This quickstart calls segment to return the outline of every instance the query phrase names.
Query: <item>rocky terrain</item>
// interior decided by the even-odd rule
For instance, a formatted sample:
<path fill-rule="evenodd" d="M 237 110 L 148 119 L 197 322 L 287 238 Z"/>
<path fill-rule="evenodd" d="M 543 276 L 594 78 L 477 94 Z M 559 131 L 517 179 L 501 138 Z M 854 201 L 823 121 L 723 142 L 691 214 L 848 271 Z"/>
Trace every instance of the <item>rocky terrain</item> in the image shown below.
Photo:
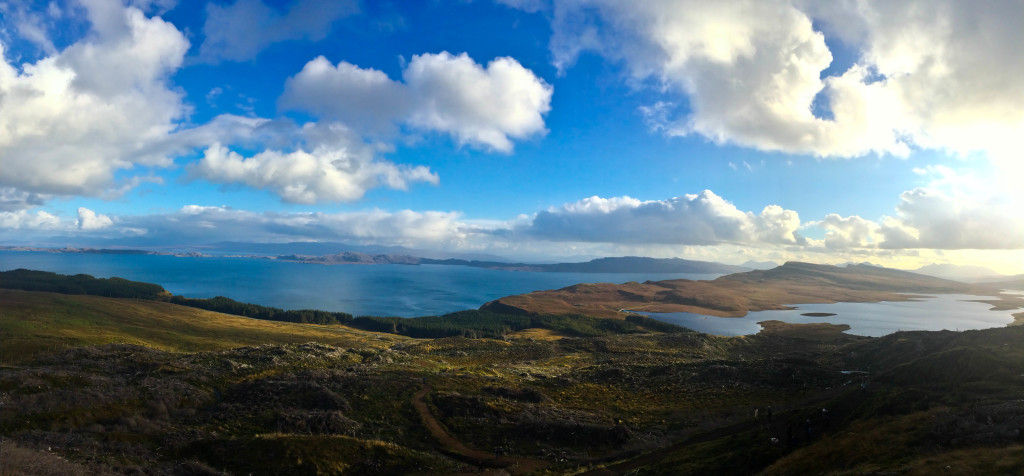
<path fill-rule="evenodd" d="M 500 474 L 858 474 L 871 473 L 932 474 L 947 467 L 959 474 L 1024 471 L 1021 430 L 1024 426 L 1024 327 L 962 332 L 911 332 L 876 338 L 849 337 L 838 329 L 775 323 L 757 336 L 729 338 L 685 332 L 592 337 L 410 339 L 350 330 L 330 345 L 313 334 L 306 344 L 268 344 L 185 352 L 168 343 L 163 351 L 149 346 L 113 343 L 44 351 L 23 359 L 9 357 L 0 369 L 0 474 Z M 95 298 L 120 314 L 136 312 L 117 299 Z M 341 328 L 272 322 L 296 331 Z M 34 313 L 48 312 L 38 301 Z M 26 296 L 53 295 L 18 291 Z"/>
<path fill-rule="evenodd" d="M 341 324 L 322 325 L 249 319 L 157 300 L 57 294 L 26 290 L 0 291 L 0 474 L 148 474 L 152 475 L 251 474 L 592 474 L 1020 474 L 1024 467 L 1024 326 L 961 332 L 901 332 L 878 338 L 851 336 L 843 325 L 762 322 L 763 331 L 753 336 L 719 337 L 634 319 L 596 319 L 581 312 L 618 317 L 618 303 L 699 307 L 731 313 L 811 299 L 876 300 L 901 292 L 987 292 L 994 307 L 1014 308 L 1020 298 L 990 289 L 872 267 L 839 268 L 792 263 L 772 270 L 735 274 L 712 281 L 679 281 L 579 286 L 495 301 L 518 315 L 473 311 L 407 321 L 424 328 L 435 321 L 478 329 L 461 337 L 419 338 L 396 334 L 404 321 L 374 331 Z M 99 289 L 148 290 L 146 283 L 48 275 L 45 282 Z M 532 316 L 516 303 L 558 303 L 573 314 Z"/>

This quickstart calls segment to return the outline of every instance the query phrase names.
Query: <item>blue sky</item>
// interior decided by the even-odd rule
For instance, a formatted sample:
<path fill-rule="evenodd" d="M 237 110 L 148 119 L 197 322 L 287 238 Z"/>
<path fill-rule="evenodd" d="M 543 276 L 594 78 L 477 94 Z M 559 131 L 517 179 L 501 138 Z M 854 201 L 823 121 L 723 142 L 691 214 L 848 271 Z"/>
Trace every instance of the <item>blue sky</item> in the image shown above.
<path fill-rule="evenodd" d="M 396 2 L 103 0 L 15 1 L 0 6 L 0 241 L 8 244 L 190 247 L 218 241 L 329 241 L 496 254 L 513 259 L 580 259 L 609 255 L 639 255 L 741 262 L 748 260 L 865 261 L 912 269 L 932 262 L 987 266 L 1005 273 L 1024 273 L 1020 137 L 1024 128 L 1024 60 L 1020 2 L 910 1 L 906 2 L 517 0 Z"/>

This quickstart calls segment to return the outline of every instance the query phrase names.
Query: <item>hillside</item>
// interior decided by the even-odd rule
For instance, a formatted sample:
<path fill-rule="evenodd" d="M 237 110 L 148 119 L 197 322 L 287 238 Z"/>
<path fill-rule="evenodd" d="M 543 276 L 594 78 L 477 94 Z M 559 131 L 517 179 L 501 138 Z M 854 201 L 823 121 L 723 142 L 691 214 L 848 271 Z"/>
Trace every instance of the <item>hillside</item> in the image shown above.
<path fill-rule="evenodd" d="M 616 318 L 624 317 L 622 310 L 657 312 L 692 312 L 725 317 L 740 317 L 751 311 L 785 309 L 794 304 L 810 303 L 898 301 L 913 298 L 912 294 L 951 293 L 994 295 L 998 292 L 987 286 L 973 285 L 896 270 L 865 265 L 841 267 L 794 262 L 790 262 L 776 268 L 732 274 L 708 281 L 675 280 L 617 284 L 581 284 L 555 290 L 505 297 L 484 305 L 482 309 L 508 313 L 580 314 Z"/>
<path fill-rule="evenodd" d="M 251 319 L 161 302 L 131 299 L 115 299 L 82 295 L 69 295 L 0 289 L 0 363 L 24 360 L 40 353 L 67 348 L 115 343 L 142 345 L 156 349 L 179 352 L 214 351 L 250 345 L 302 343 L 314 340 L 334 345 L 374 348 L 386 346 L 402 340 L 401 336 L 383 336 L 342 326 L 322 326 Z"/>
<path fill-rule="evenodd" d="M 0 364 L 0 472 L 7 474 L 295 474 L 593 474 L 1018 474 L 1024 471 L 1023 425 L 1024 326 L 964 332 L 909 332 L 878 338 L 849 337 L 834 330 L 776 323 L 757 336 L 726 338 L 686 332 L 544 339 L 406 339 L 345 329 L 242 319 L 164 303 L 19 291 L 1 291 L 0 316 L 6 339 L 16 334 L 28 348 L 44 351 L 31 358 Z M 118 344 L 94 346 L 83 337 L 91 329 Z M 54 336 L 83 336 L 46 350 Z"/>
<path fill-rule="evenodd" d="M 985 285 L 1001 289 L 1009 289 L 1013 290 L 1024 291 L 1024 275 L 1016 275 L 1003 278 L 996 281 L 987 281 L 983 284 Z"/>

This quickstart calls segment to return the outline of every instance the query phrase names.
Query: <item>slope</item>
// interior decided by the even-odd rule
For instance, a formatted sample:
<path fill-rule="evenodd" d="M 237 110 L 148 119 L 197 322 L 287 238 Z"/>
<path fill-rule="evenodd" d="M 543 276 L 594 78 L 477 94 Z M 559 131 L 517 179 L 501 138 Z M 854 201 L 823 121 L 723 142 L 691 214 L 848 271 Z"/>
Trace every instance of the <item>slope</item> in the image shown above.
<path fill-rule="evenodd" d="M 219 350 L 250 345 L 298 343 L 317 341 L 334 345 L 380 347 L 389 345 L 404 338 L 390 335 L 381 341 L 375 334 L 336 325 L 323 326 L 256 320 L 161 302 L 140 300 L 0 289 L 0 362 L 23 360 L 41 352 L 58 349 L 112 343 L 129 343 L 171 351 L 202 351 Z"/>

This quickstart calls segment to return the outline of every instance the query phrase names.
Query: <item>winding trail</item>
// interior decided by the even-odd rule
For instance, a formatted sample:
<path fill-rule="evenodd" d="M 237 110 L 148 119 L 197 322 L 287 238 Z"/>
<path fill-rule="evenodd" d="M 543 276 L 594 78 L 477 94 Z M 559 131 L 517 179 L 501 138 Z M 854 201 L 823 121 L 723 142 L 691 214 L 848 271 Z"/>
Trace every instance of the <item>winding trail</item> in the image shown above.
<path fill-rule="evenodd" d="M 421 389 L 413 396 L 412 403 L 432 436 L 440 442 L 445 452 L 463 461 L 489 468 L 501 468 L 512 474 L 526 474 L 549 467 L 551 463 L 543 460 L 511 456 L 498 456 L 494 454 L 470 448 L 457 439 L 450 435 L 432 413 L 424 400 L 427 394 L 433 390 L 429 384 L 424 383 Z"/>

